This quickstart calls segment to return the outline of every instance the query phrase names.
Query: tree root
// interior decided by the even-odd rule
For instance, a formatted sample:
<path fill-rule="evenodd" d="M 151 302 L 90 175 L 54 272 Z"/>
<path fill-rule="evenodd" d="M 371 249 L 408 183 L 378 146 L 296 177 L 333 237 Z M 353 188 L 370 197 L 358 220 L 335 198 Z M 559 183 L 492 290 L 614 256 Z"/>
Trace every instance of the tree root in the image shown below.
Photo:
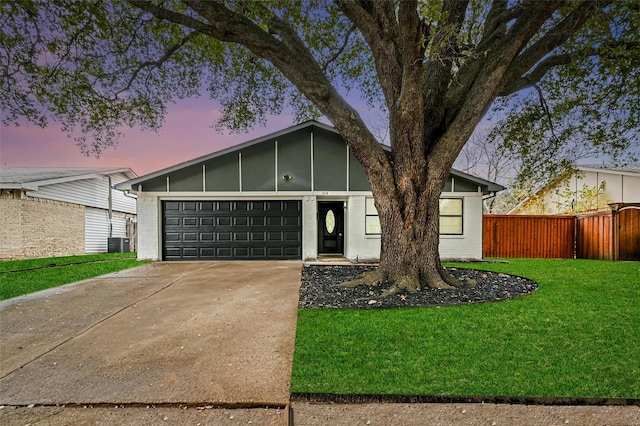
<path fill-rule="evenodd" d="M 395 281 L 391 288 L 381 294 L 380 298 L 384 298 L 395 295 L 401 293 L 414 293 L 421 290 L 421 286 L 420 281 L 416 278 L 407 277 L 405 276 Z"/>
<path fill-rule="evenodd" d="M 459 288 L 463 286 L 463 283 L 445 271 L 441 274 L 442 279 L 447 286 L 441 287 L 431 287 L 434 288 L 441 288 L 446 289 Z"/>
<path fill-rule="evenodd" d="M 437 289 L 451 289 L 463 287 L 473 287 L 475 283 L 471 283 L 462 282 L 452 276 L 445 271 L 428 279 L 422 284 L 418 278 L 408 276 L 404 276 L 398 279 L 395 279 L 393 285 L 387 290 L 377 297 L 384 298 L 402 293 L 414 293 L 418 291 L 423 287 Z M 362 273 L 357 279 L 333 285 L 333 287 L 355 288 L 362 285 L 369 286 L 375 286 L 388 278 L 377 270 Z"/>
<path fill-rule="evenodd" d="M 337 287 L 354 288 L 362 285 L 375 285 L 380 282 L 385 281 L 383 275 L 376 270 L 362 273 L 359 278 L 355 280 L 345 282 L 333 285 Z"/>

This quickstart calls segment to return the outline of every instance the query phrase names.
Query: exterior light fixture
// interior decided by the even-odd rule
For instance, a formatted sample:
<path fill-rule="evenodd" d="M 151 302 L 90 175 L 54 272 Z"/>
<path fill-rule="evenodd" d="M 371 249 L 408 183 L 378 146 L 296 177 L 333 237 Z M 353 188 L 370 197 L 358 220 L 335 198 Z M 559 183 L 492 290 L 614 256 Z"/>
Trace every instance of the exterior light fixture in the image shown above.
<path fill-rule="evenodd" d="M 283 180 L 287 182 L 291 181 L 292 179 L 293 181 L 293 176 L 289 175 L 290 174 L 286 174 L 282 176 Z"/>

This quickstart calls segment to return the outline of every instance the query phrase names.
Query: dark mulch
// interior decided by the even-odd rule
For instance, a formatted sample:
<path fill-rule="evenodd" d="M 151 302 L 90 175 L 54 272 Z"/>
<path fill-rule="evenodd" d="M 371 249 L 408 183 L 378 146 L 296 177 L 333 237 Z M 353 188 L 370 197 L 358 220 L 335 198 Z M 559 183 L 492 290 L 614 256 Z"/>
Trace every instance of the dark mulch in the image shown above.
<path fill-rule="evenodd" d="M 469 304 L 503 300 L 531 293 L 538 288 L 538 284 L 525 278 L 499 273 L 457 268 L 447 268 L 448 273 L 461 280 L 474 279 L 478 284 L 472 288 L 461 288 L 448 290 L 424 289 L 414 293 L 402 293 L 383 298 L 379 296 L 391 287 L 392 282 L 384 282 L 374 286 L 359 286 L 355 288 L 338 287 L 334 285 L 358 278 L 361 273 L 375 269 L 373 266 L 349 265 L 306 265 L 303 269 L 301 291 L 299 306 L 303 308 L 369 308 L 392 307 L 418 307 Z"/>

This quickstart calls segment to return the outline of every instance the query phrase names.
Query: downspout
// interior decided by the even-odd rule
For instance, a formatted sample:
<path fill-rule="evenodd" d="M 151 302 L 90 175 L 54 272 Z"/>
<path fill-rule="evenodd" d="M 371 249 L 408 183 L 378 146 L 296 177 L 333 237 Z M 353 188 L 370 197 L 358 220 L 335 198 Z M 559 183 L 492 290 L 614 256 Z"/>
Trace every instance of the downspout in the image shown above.
<path fill-rule="evenodd" d="M 486 202 L 497 196 L 497 192 L 495 191 L 493 191 L 488 194 L 482 196 L 482 201 L 484 209 L 486 209 L 489 214 L 490 212 L 488 207 L 487 209 L 487 205 Z"/>
<path fill-rule="evenodd" d="M 112 180 L 111 176 L 108 176 L 108 185 L 109 189 L 108 198 L 108 209 L 109 229 L 109 237 L 112 237 L 112 184 Z"/>

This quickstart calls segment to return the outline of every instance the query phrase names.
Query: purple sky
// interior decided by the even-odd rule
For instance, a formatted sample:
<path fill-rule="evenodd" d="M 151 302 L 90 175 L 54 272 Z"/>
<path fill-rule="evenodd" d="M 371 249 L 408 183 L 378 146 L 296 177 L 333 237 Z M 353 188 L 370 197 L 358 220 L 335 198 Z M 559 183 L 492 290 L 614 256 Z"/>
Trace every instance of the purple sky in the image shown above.
<path fill-rule="evenodd" d="M 104 151 L 100 158 L 88 157 L 82 154 L 72 138 L 68 138 L 57 123 L 50 122 L 47 129 L 28 124 L 8 127 L 0 126 L 0 165 L 9 167 L 26 166 L 55 167 L 129 167 L 140 176 L 185 161 L 294 125 L 291 115 L 283 115 L 276 117 L 269 117 L 267 127 L 257 126 L 248 133 L 231 134 L 227 132 L 221 133 L 211 127 L 217 116 L 217 104 L 206 96 L 190 99 L 169 106 L 166 120 L 159 133 L 128 128 L 124 137 L 115 149 L 111 148 Z"/>

